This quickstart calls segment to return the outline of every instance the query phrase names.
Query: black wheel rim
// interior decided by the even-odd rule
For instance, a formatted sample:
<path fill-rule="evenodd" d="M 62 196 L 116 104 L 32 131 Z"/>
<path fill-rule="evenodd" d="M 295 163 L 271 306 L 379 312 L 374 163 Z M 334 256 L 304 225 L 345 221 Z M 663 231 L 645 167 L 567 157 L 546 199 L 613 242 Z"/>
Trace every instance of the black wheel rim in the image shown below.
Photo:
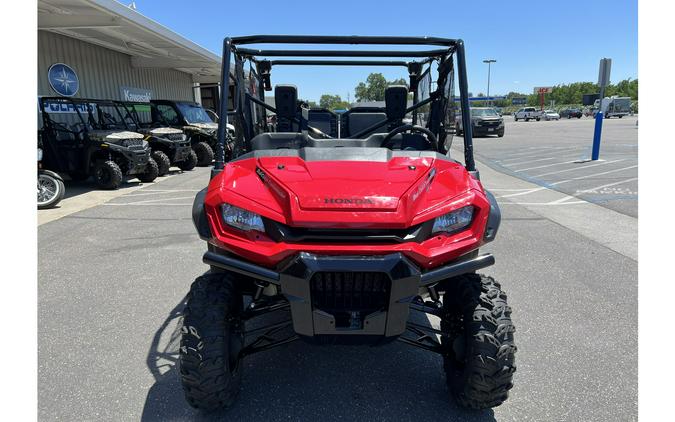
<path fill-rule="evenodd" d="M 102 184 L 106 184 L 110 182 L 111 178 L 111 173 L 106 169 L 101 167 L 96 170 L 96 178 L 98 182 Z"/>

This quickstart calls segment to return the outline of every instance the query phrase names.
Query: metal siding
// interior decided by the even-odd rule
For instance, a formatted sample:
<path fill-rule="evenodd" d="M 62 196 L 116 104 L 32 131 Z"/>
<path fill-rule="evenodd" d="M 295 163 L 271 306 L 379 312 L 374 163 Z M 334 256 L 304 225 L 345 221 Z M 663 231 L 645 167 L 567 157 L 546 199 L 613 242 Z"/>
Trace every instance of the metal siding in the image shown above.
<path fill-rule="evenodd" d="M 76 39 L 45 31 L 38 31 L 38 95 L 56 95 L 48 84 L 47 70 L 53 63 L 64 63 L 74 68 L 80 80 L 80 89 L 75 97 L 87 98 L 120 99 L 119 86 L 129 86 L 153 90 L 153 99 L 193 100 L 192 75 L 172 69 L 142 68 L 131 68 L 130 56 Z"/>

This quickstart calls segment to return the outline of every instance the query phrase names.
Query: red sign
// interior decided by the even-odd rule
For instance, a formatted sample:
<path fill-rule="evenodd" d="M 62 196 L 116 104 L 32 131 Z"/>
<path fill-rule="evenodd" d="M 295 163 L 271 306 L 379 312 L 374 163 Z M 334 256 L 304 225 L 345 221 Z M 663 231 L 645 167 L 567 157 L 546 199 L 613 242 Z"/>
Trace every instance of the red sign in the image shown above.
<path fill-rule="evenodd" d="M 543 94 L 552 93 L 552 91 L 553 87 L 535 87 L 534 89 L 534 93 L 537 94 Z"/>

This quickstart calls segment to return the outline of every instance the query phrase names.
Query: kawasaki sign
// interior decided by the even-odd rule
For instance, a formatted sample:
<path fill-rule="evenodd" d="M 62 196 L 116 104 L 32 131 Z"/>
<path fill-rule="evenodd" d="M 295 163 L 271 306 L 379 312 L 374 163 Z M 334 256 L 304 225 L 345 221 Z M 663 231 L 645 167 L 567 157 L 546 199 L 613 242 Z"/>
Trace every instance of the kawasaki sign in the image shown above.
<path fill-rule="evenodd" d="M 152 90 L 145 89 L 132 87 L 128 87 L 122 86 L 120 89 L 120 94 L 122 101 L 137 102 L 145 102 L 149 103 L 152 98 L 153 94 Z"/>

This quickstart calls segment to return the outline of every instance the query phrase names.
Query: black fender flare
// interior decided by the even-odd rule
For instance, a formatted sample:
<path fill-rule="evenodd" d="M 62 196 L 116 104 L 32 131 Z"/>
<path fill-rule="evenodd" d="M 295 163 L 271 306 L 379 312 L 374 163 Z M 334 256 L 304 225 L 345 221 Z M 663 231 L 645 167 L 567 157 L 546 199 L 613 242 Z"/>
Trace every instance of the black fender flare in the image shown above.
<path fill-rule="evenodd" d="M 490 203 L 490 207 L 489 214 L 484 236 L 484 240 L 487 242 L 493 241 L 496 237 L 501 221 L 501 212 L 499 206 L 495 197 L 492 193 L 486 190 L 485 193 Z"/>
<path fill-rule="evenodd" d="M 206 241 L 210 240 L 212 236 L 207 218 L 204 204 L 205 198 L 208 188 L 205 188 L 197 193 L 194 200 L 192 210 L 192 216 L 193 222 L 200 238 Z"/>

